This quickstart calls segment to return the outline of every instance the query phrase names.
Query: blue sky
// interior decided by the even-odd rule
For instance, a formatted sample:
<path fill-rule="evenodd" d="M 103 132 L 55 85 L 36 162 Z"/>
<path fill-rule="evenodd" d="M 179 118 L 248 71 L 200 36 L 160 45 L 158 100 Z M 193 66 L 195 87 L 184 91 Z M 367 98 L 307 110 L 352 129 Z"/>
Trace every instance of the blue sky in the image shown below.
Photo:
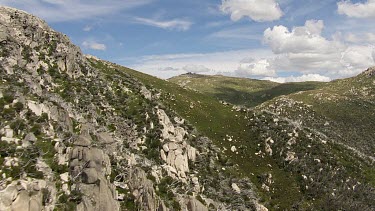
<path fill-rule="evenodd" d="M 230 76 L 266 79 L 280 82 L 313 80 L 324 81 L 356 75 L 370 66 L 374 65 L 375 55 L 375 0 L 349 1 L 325 0 L 175 0 L 109 0 L 105 1 L 73 0 L 0 0 L 0 4 L 10 6 L 27 11 L 44 19 L 56 30 L 68 35 L 74 43 L 80 46 L 83 52 L 163 78 L 169 77 L 188 72 L 194 72 L 204 74 L 222 74 Z"/>

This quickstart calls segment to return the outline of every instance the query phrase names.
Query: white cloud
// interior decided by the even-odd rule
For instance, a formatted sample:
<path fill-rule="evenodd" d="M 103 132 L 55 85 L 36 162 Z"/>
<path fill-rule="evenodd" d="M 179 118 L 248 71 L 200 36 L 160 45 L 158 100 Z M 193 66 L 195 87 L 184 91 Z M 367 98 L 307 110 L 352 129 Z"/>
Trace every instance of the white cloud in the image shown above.
<path fill-rule="evenodd" d="M 372 56 L 373 47 L 369 46 L 349 46 L 337 40 L 329 40 L 321 35 L 324 25 L 323 21 L 309 20 L 301 27 L 295 27 L 290 31 L 284 26 L 276 26 L 272 28 L 268 28 L 264 33 L 264 42 L 270 46 L 272 50 L 276 55 L 272 60 L 269 60 L 277 70 L 294 71 L 306 74 L 323 74 L 334 78 L 352 76 L 359 73 L 369 66 L 375 65 Z"/>
<path fill-rule="evenodd" d="M 173 29 L 181 31 L 185 31 L 191 28 L 192 22 L 184 20 L 176 19 L 166 21 L 162 21 L 144 18 L 136 17 L 135 20 L 138 24 L 139 23 L 165 29 Z"/>
<path fill-rule="evenodd" d="M 162 67 L 164 68 L 159 68 L 159 71 L 164 71 L 168 72 L 169 71 L 180 71 L 180 69 L 179 68 L 167 67 Z"/>
<path fill-rule="evenodd" d="M 331 80 L 329 77 L 324 76 L 317 74 L 308 74 L 299 76 L 279 77 L 266 77 L 261 80 L 267 80 L 276 82 L 280 83 L 295 82 L 314 81 L 327 82 Z"/>
<path fill-rule="evenodd" d="M 81 0 L 12 0 L 0 0 L 0 5 L 4 5 L 24 10 L 50 22 L 59 22 L 76 20 L 87 19 L 106 16 L 119 12 L 123 10 L 129 9 L 143 5 L 152 2 L 152 0 L 111 0 L 103 1 Z"/>
<path fill-rule="evenodd" d="M 181 68 L 187 72 L 198 73 L 207 73 L 211 71 L 212 71 L 212 70 L 208 68 L 203 65 L 187 64 L 189 65 L 183 66 L 185 67 Z"/>
<path fill-rule="evenodd" d="M 236 69 L 237 69 L 242 58 L 246 58 L 250 57 L 258 60 L 262 58 L 269 58 L 272 54 L 271 50 L 259 49 L 248 49 L 244 50 L 231 51 L 207 53 L 175 54 L 154 55 L 144 56 L 140 58 L 139 57 L 128 59 L 130 58 L 118 60 L 121 63 L 132 68 L 158 77 L 163 78 L 168 78 L 187 72 L 185 71 L 194 70 L 191 65 L 202 66 L 205 68 L 196 68 L 194 69 L 211 70 L 207 73 L 213 74 L 218 73 L 229 75 L 232 75 Z M 174 70 L 172 71 L 160 71 L 162 70 Z"/>
<path fill-rule="evenodd" d="M 106 45 L 101 43 L 99 43 L 95 41 L 84 41 L 82 44 L 83 47 L 88 49 L 97 50 L 105 51 L 106 49 Z"/>
<path fill-rule="evenodd" d="M 341 14 L 345 15 L 349 17 L 358 18 L 375 18 L 375 0 L 368 0 L 364 3 L 353 3 L 350 1 L 346 0 L 337 3 L 338 9 L 338 13 Z"/>
<path fill-rule="evenodd" d="M 265 59 L 256 60 L 250 59 L 248 59 L 241 62 L 238 68 L 235 72 L 235 75 L 243 77 L 260 76 L 276 76 L 276 71 L 273 69 L 272 64 L 270 64 L 269 60 Z"/>
<path fill-rule="evenodd" d="M 226 14 L 230 14 L 232 20 L 237 21 L 246 16 L 257 22 L 273 21 L 281 18 L 283 14 L 278 4 L 275 0 L 223 0 L 220 9 Z"/>
<path fill-rule="evenodd" d="M 349 73 L 353 72 L 357 72 L 356 70 L 362 71 L 368 68 L 369 67 L 374 65 L 374 59 L 375 61 L 374 52 L 375 52 L 374 47 L 362 46 L 361 46 L 354 45 L 349 47 L 342 53 L 342 57 L 341 61 L 345 68 L 344 67 L 341 73 L 341 74 L 346 72 Z"/>
<path fill-rule="evenodd" d="M 337 51 L 337 46 L 327 45 L 331 43 L 320 35 L 322 30 L 324 26 L 323 21 L 308 20 L 310 21 L 306 21 L 305 26 L 300 27 L 296 27 L 290 32 L 288 28 L 282 25 L 271 28 L 266 29 L 264 33 L 264 42 L 270 46 L 273 51 L 277 54 L 286 52 L 295 53 L 307 52 L 310 53 L 329 52 L 333 52 Z"/>
<path fill-rule="evenodd" d="M 233 39 L 237 39 L 256 40 L 262 40 L 262 35 L 258 33 L 255 32 L 254 29 L 247 27 L 240 27 L 238 28 L 226 29 L 215 32 L 210 35 L 209 34 L 209 38 L 216 38 Z"/>
<path fill-rule="evenodd" d="M 88 32 L 92 30 L 94 28 L 92 26 L 88 25 L 84 27 L 83 30 L 83 31 Z"/>
<path fill-rule="evenodd" d="M 369 33 L 358 34 L 350 33 L 346 34 L 345 39 L 345 41 L 353 43 L 362 43 L 371 44 L 375 44 L 375 33 L 371 33 L 367 32 Z"/>

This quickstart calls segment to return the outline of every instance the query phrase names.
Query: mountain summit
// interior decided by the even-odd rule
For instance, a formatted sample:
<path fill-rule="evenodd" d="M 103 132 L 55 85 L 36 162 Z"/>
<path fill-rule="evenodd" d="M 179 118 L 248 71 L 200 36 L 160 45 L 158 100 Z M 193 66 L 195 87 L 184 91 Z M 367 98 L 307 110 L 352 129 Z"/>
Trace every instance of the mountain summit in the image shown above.
<path fill-rule="evenodd" d="M 305 87 L 297 85 L 296 91 L 284 91 L 295 86 L 295 84 L 279 89 L 275 83 L 246 81 L 271 95 L 261 100 L 244 106 L 234 101 L 227 103 L 221 97 L 231 95 L 228 99 L 236 99 L 238 93 L 219 90 L 223 95 L 214 96 L 195 87 L 189 87 L 187 80 L 184 87 L 90 56 L 83 55 L 80 49 L 69 41 L 68 37 L 51 29 L 43 20 L 22 11 L 6 7 L 0 7 L 0 138 L 0 210 L 188 210 L 192 211 L 223 210 L 373 210 L 375 202 L 374 141 L 373 135 L 375 83 L 373 77 L 358 77 Z M 233 79 L 225 79 L 225 84 L 236 83 L 233 91 L 249 92 Z M 190 77 L 189 81 L 197 80 L 202 77 Z"/>

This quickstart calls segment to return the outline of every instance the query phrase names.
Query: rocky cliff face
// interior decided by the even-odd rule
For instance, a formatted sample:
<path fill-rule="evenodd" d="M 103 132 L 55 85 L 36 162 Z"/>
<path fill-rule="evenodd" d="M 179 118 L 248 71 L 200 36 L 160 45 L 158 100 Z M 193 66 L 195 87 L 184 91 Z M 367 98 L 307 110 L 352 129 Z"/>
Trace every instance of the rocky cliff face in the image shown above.
<path fill-rule="evenodd" d="M 210 209 L 267 210 L 264 206 L 260 205 L 251 182 L 247 178 L 226 177 L 226 172 L 220 169 L 218 159 L 219 149 L 215 147 L 209 139 L 198 134 L 190 124 L 163 105 L 159 98 L 160 92 L 143 84 L 117 68 L 113 64 L 82 55 L 80 49 L 71 43 L 67 37 L 49 28 L 46 23 L 38 18 L 15 9 L 0 6 L 0 111 L 1 115 L 0 132 L 1 139 L 0 144 L 0 210 L 183 210 L 202 211 Z M 230 201 L 234 196 L 240 200 L 236 202 Z M 214 181 L 221 181 L 219 188 Z M 208 192 L 204 187 L 214 189 Z M 246 191 L 240 189 L 246 187 Z"/>

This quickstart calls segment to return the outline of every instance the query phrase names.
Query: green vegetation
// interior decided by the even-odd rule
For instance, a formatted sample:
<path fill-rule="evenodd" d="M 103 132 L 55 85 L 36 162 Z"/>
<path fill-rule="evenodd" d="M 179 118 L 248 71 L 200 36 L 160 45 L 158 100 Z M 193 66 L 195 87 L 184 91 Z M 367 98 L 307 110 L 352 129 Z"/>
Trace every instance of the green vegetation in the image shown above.
<path fill-rule="evenodd" d="M 290 207 L 297 201 L 302 200 L 302 196 L 296 183 L 293 175 L 285 172 L 282 168 L 278 168 L 274 160 L 270 158 L 263 159 L 255 155 L 257 149 L 256 147 L 259 141 L 259 136 L 244 126 L 248 125 L 248 114 L 233 111 L 230 106 L 225 106 L 220 103 L 214 98 L 189 90 L 184 89 L 173 83 L 163 80 L 120 66 L 116 66 L 116 68 L 161 92 L 161 100 L 168 109 L 175 111 L 179 115 L 186 119 L 189 123 L 196 127 L 200 133 L 210 138 L 218 147 L 230 149 L 234 143 L 224 140 L 227 135 L 233 136 L 237 146 L 247 146 L 243 152 L 238 154 L 232 153 L 229 149 L 225 152 L 229 159 L 239 167 L 232 174 L 241 177 L 247 177 L 251 178 L 253 183 L 257 185 L 258 189 L 262 190 L 257 177 L 265 172 L 271 172 L 274 176 L 276 186 L 274 192 L 266 192 L 261 191 L 261 193 L 267 201 L 272 199 L 274 204 L 282 209 L 286 209 Z M 103 63 L 91 60 L 93 66 L 99 69 L 105 70 L 110 69 Z M 274 168 L 269 168 L 267 164 L 274 166 Z"/>
<path fill-rule="evenodd" d="M 325 85 L 324 83 L 314 82 L 292 83 L 287 83 L 281 84 L 269 81 L 221 76 L 210 76 L 195 74 L 186 74 L 168 79 L 170 81 L 201 93 L 235 105 L 241 105 L 249 107 L 254 107 L 262 103 L 282 95 L 287 95 L 301 91 L 317 89 Z"/>
<path fill-rule="evenodd" d="M 373 182 L 373 165 L 355 155 L 351 157 L 346 156 L 351 153 L 346 147 L 336 151 L 338 144 L 327 145 L 317 144 L 311 140 L 320 140 L 319 136 L 309 137 L 319 129 L 328 121 L 332 124 L 326 128 L 335 132 L 340 131 L 340 139 L 328 133 L 328 137 L 335 137 L 335 140 L 350 140 L 342 135 L 354 137 L 345 131 L 344 122 L 347 126 L 348 119 L 353 121 L 353 127 L 356 131 L 357 138 L 363 137 L 358 128 L 364 129 L 367 134 L 372 134 L 370 122 L 374 120 L 371 113 L 373 104 L 368 100 L 350 97 L 355 100 L 326 103 L 313 95 L 322 92 L 344 96 L 349 89 L 342 80 L 329 83 L 318 83 L 314 82 L 279 84 L 268 82 L 231 78 L 220 76 L 189 76 L 186 80 L 191 81 L 185 86 L 192 89 L 186 89 L 170 82 L 162 80 L 119 66 L 115 67 L 157 90 L 161 93 L 160 99 L 168 110 L 174 111 L 185 119 L 197 129 L 199 133 L 210 138 L 214 144 L 222 149 L 226 148 L 224 155 L 219 157 L 219 164 L 227 166 L 228 176 L 243 178 L 248 177 L 256 185 L 264 204 L 272 210 L 287 209 L 318 209 L 326 206 L 327 200 L 343 200 L 349 197 L 347 187 L 331 181 L 340 181 L 346 178 L 353 178 L 365 184 L 359 188 L 371 195 L 367 186 Z M 289 121 L 276 123 L 272 120 L 280 117 L 259 111 L 267 107 L 273 105 L 275 113 L 277 108 L 282 107 L 281 117 L 291 118 L 292 121 L 304 121 L 297 144 L 291 148 L 288 144 L 289 135 L 295 128 Z M 274 152 L 272 156 L 260 155 L 255 154 L 264 150 L 266 137 L 271 137 L 278 143 L 273 146 Z M 255 106 L 266 103 L 253 111 L 246 109 L 239 111 L 234 111 L 231 105 L 224 105 L 218 102 L 218 99 L 241 105 Z M 299 160 L 291 163 L 285 161 L 287 149 L 294 151 Z M 272 175 L 272 183 L 270 192 L 261 188 L 266 180 L 264 175 Z M 369 207 L 370 203 L 362 200 L 366 197 L 359 196 L 352 202 L 358 206 Z M 299 103 L 287 107 L 288 103 L 279 100 L 282 95 Z M 99 69 L 109 69 L 103 62 L 91 61 L 93 65 Z M 206 175 L 215 174 L 209 169 L 205 170 L 199 169 L 199 173 Z M 334 176 L 329 168 L 340 168 L 339 176 Z M 314 182 L 307 182 L 301 175 L 311 175 Z M 321 166 L 316 164 L 316 159 L 326 161 L 327 165 Z M 336 203 L 329 206 L 333 209 L 338 209 L 341 205 Z M 235 144 L 238 153 L 234 153 L 229 150 Z M 334 197 L 330 195 L 333 188 L 338 195 Z M 320 168 L 326 172 L 323 177 L 319 174 Z M 347 209 L 352 209 L 351 205 L 343 203 Z M 183 83 L 176 78 L 170 80 L 179 83 Z M 370 120 L 362 120 L 367 113 Z M 356 110 L 358 104 L 362 110 Z M 314 166 L 311 170 L 305 166 Z M 354 123 L 361 126 L 354 128 Z M 362 85 L 357 90 L 363 90 Z M 232 141 L 227 141 L 230 136 Z M 323 128 L 322 132 L 328 132 Z"/>
<path fill-rule="evenodd" d="M 164 199 L 168 207 L 169 207 L 174 210 L 181 210 L 180 204 L 176 201 L 174 197 L 174 193 L 172 192 L 172 188 L 170 187 L 173 183 L 174 181 L 171 177 L 167 176 L 163 178 L 162 179 L 158 185 L 157 194 L 163 199 Z"/>

